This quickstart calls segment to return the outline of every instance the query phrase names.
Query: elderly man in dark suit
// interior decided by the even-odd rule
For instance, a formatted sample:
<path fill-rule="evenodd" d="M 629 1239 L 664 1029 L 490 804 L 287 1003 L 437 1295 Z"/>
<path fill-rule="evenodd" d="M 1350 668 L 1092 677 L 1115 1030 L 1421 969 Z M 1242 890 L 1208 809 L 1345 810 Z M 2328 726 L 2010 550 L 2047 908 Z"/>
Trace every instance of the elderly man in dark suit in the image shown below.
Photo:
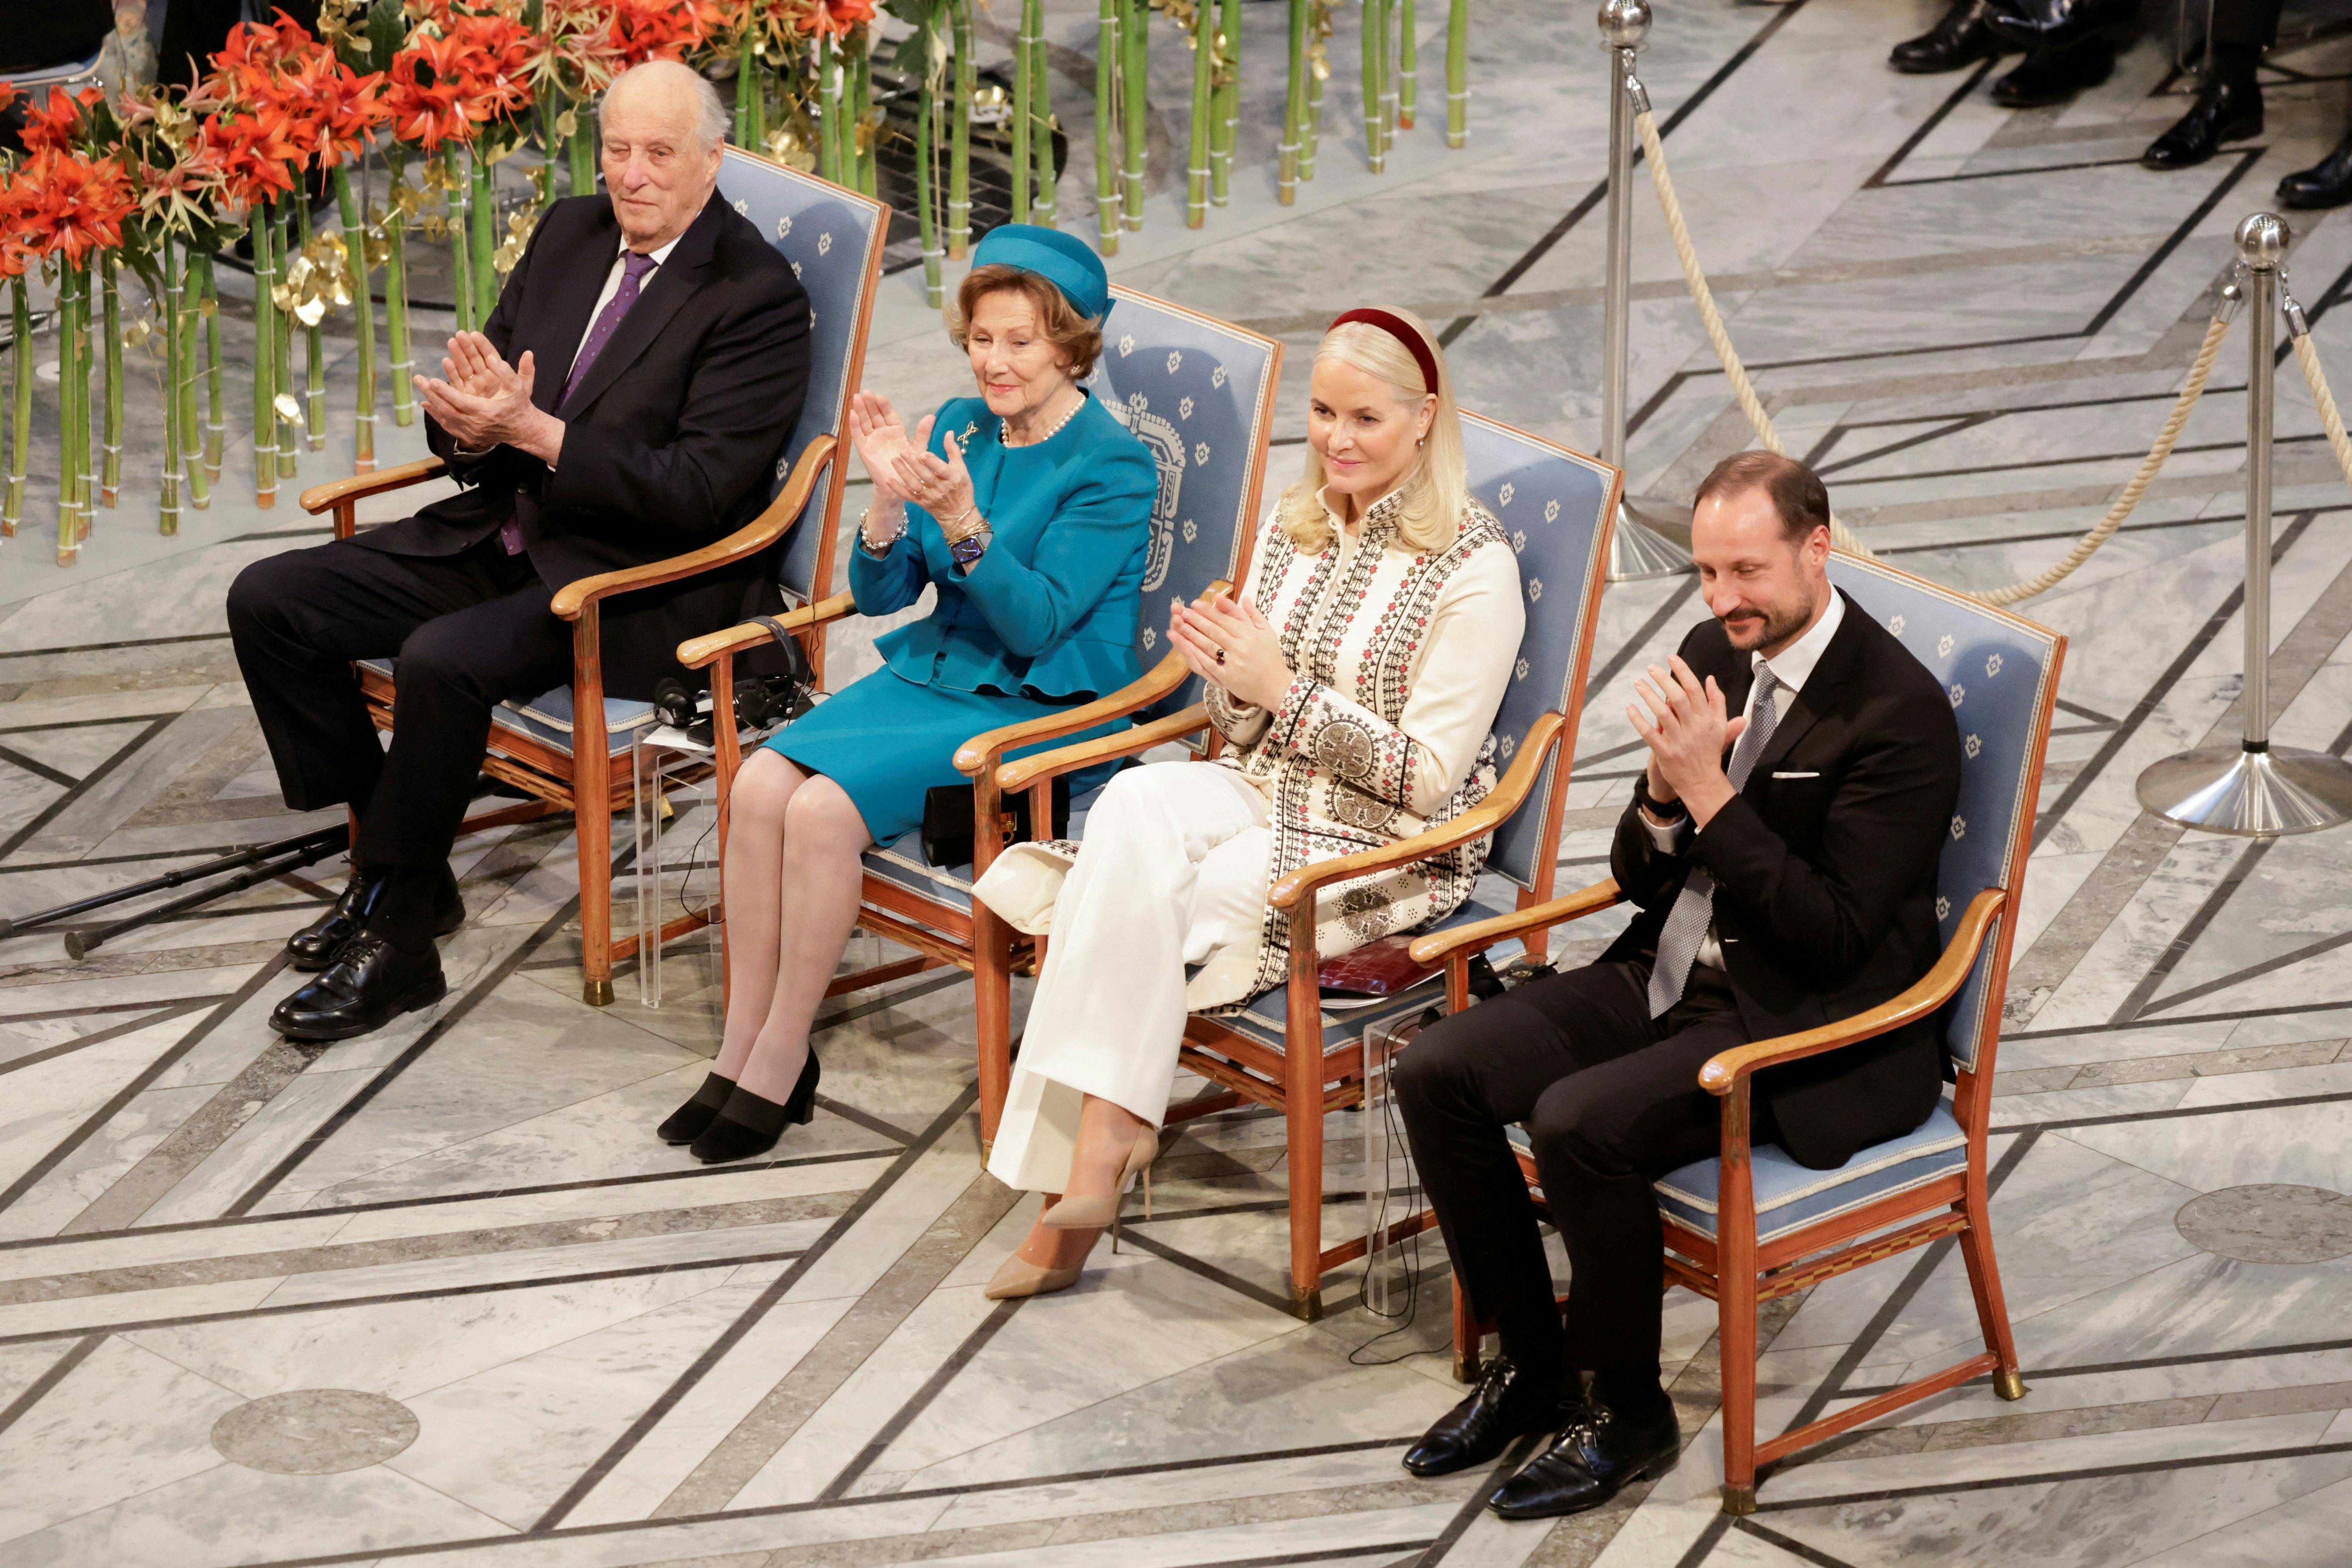
<path fill-rule="evenodd" d="M 484 330 L 451 338 L 440 378 L 419 377 L 430 442 L 465 489 L 388 527 L 257 563 L 238 576 L 227 601 L 234 645 L 289 806 L 308 810 L 349 802 L 359 816 L 351 884 L 332 910 L 289 940 L 292 963 L 318 976 L 278 1005 L 272 1024 L 294 1039 L 346 1039 L 439 999 L 446 988 L 434 940 L 462 924 L 465 911 L 446 859 L 476 781 L 494 704 L 563 685 L 572 668 L 572 627 L 549 612 L 551 592 L 581 578 L 680 553 L 716 542 L 756 516 L 804 395 L 809 305 L 787 262 L 715 193 L 727 115 L 710 85 L 684 66 L 656 61 L 616 79 L 599 111 L 605 195 L 559 201 L 540 224 Z M 781 606 L 771 558 L 620 596 L 605 606 L 603 650 L 607 691 L 647 699 L 685 637 Z M 348 661 L 395 654 L 398 660 L 394 738 L 381 748 Z"/>
<path fill-rule="evenodd" d="M 1748 451 L 1720 463 L 1698 490 L 1692 549 L 1712 617 L 1691 631 L 1667 669 L 1653 666 L 1627 712 L 1650 752 L 1612 847 L 1612 874 L 1640 913 L 1597 963 L 1518 988 L 1432 1026 L 1400 1059 L 1397 1091 L 1410 1142 L 1461 1281 L 1475 1311 L 1498 1324 L 1504 1351 L 1478 1388 L 1404 1456 L 1408 1469 L 1433 1476 L 1490 1461 L 1522 1433 L 1561 1430 L 1558 1442 L 1496 1489 L 1488 1505 L 1507 1518 L 1547 1517 L 1599 1506 L 1629 1481 L 1673 1464 L 1680 1441 L 1659 1364 L 1663 1241 L 1653 1179 L 1718 1151 L 1718 1103 L 1698 1087 L 1698 1069 L 1715 1053 L 1757 1039 L 1818 1026 L 1891 998 L 1927 972 L 1941 950 L 1934 902 L 1938 850 L 1958 795 L 1962 761 L 1951 709 L 1936 680 L 1866 612 L 1828 584 L 1829 503 L 1818 478 L 1790 458 Z M 1930 1020 L 1758 1077 L 1754 1135 L 1822 1170 L 1921 1123 L 1939 1097 L 1943 1063 Z M 1534 1209 L 1505 1131 L 1526 1124 L 1545 1197 L 1572 1268 L 1564 1331 Z M 1589 1394 L 1568 1381 L 1570 1369 L 1592 1373 Z"/>

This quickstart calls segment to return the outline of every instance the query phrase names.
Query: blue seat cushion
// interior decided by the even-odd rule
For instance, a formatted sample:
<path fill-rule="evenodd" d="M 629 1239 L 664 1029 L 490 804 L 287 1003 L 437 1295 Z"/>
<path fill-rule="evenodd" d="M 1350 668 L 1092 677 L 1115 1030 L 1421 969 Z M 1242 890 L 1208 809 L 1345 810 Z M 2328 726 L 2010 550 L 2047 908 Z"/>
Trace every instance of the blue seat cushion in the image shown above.
<path fill-rule="evenodd" d="M 972 906 L 973 867 L 969 863 L 952 867 L 934 867 L 924 860 L 919 827 L 890 844 L 866 851 L 862 859 L 866 873 L 940 904 L 969 915 Z"/>
<path fill-rule="evenodd" d="M 1859 1152 L 1843 1165 L 1831 1171 L 1801 1166 L 1776 1144 L 1756 1145 L 1751 1164 L 1758 1218 L 1758 1240 L 1761 1244 L 1965 1169 L 1966 1135 L 1945 1102 L 1910 1133 Z M 1662 1210 L 1680 1223 L 1710 1237 L 1716 1237 L 1720 1162 L 1711 1157 L 1679 1168 L 1654 1184 Z M 1523 1127 L 1509 1128 L 1511 1143 L 1524 1152 L 1532 1146 Z"/>
<path fill-rule="evenodd" d="M 569 755 L 572 747 L 573 692 L 564 685 L 527 701 L 501 703 L 492 710 L 493 727 L 524 735 Z M 604 704 L 608 755 L 618 756 L 627 753 L 638 735 L 658 723 L 651 703 L 607 698 Z M 394 678 L 395 661 L 387 658 L 359 660 L 361 668 L 388 678 Z"/>

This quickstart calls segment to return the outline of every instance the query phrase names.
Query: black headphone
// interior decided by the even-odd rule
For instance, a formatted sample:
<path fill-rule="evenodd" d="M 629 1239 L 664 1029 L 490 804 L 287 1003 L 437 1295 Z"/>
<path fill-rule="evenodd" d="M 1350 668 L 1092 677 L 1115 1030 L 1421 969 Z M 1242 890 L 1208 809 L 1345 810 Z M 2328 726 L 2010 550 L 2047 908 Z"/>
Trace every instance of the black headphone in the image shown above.
<path fill-rule="evenodd" d="M 764 627 L 785 654 L 786 669 L 782 673 L 738 679 L 731 689 L 738 728 L 766 732 L 806 713 L 814 705 L 814 673 L 802 645 L 776 617 L 754 616 L 751 621 Z M 657 681 L 652 703 L 662 723 L 684 731 L 691 742 L 711 745 L 715 737 L 712 716 L 701 710 L 700 692 L 671 676 Z"/>

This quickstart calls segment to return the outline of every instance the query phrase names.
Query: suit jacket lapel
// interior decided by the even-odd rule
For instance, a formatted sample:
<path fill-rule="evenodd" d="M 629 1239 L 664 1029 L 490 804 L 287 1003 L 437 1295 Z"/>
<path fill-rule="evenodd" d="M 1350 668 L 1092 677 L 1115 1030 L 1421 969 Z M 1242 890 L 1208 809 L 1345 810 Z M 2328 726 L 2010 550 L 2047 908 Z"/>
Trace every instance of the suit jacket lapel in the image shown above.
<path fill-rule="evenodd" d="M 1849 598 L 1844 604 L 1845 617 L 1815 668 L 1782 713 L 1750 776 L 1750 782 L 1769 776 L 1769 770 L 1787 756 L 1798 741 L 1812 727 L 1832 694 L 1853 674 L 1862 652 L 1861 613 Z"/>
<path fill-rule="evenodd" d="M 628 311 L 593 365 L 563 401 L 559 411 L 571 417 L 581 414 L 648 348 L 690 296 L 698 289 L 715 249 L 718 229 L 728 209 L 716 192 Z M 601 293 L 601 273 L 595 287 Z"/>
<path fill-rule="evenodd" d="M 603 268 L 577 267 L 560 271 L 553 280 L 553 300 L 547 317 L 546 342 L 532 345 L 539 349 L 540 372 L 534 381 L 532 402 L 543 411 L 553 413 L 578 348 L 586 335 L 594 306 L 620 245 L 620 232 L 607 205 L 593 225 L 586 247 L 605 259 Z M 520 351 L 511 357 L 520 360 Z"/>

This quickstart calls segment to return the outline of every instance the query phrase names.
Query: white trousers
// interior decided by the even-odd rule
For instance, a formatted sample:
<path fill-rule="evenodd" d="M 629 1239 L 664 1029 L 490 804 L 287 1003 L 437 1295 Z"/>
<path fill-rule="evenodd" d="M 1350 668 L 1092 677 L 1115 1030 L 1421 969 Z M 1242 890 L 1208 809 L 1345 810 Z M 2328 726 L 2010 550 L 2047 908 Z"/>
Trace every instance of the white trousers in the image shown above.
<path fill-rule="evenodd" d="M 1048 945 L 988 1169 L 1014 1189 L 1061 1193 L 1070 1174 L 1084 1099 L 1088 1094 L 1113 1101 L 1156 1127 L 1165 1115 L 1186 1020 L 1185 971 L 1224 945 L 1258 941 L 1268 887 L 1270 845 L 1265 798 L 1232 769 L 1193 762 L 1171 762 L 1117 773 L 1087 813 L 1079 853 L 1055 899 Z"/>

